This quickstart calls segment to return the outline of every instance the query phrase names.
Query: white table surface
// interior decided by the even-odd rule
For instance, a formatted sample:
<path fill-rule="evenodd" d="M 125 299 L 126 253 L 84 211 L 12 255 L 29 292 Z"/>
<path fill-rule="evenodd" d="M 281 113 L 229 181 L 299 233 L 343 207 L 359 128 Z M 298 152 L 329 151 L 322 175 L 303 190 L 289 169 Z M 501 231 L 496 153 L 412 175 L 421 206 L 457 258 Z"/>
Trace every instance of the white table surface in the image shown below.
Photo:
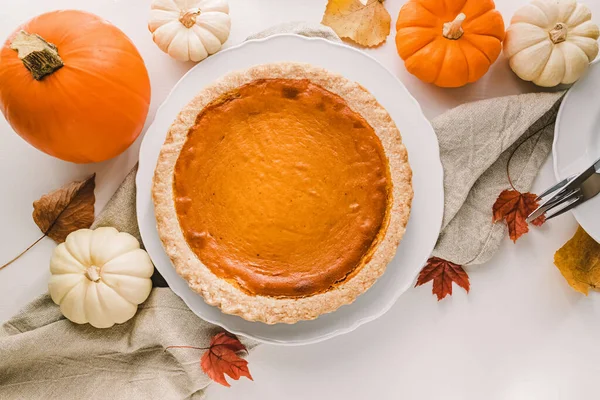
<path fill-rule="evenodd" d="M 597 397 L 597 381 L 600 373 L 600 299 L 596 293 L 586 297 L 572 291 L 553 264 L 553 253 L 574 234 L 576 223 L 572 216 L 566 215 L 530 232 L 515 244 L 506 239 L 492 261 L 481 267 L 468 269 L 472 289 L 469 295 L 455 286 L 455 295 L 438 303 L 431 293 L 431 284 L 408 291 L 387 314 L 349 334 L 319 344 L 302 347 L 261 346 L 250 356 L 250 367 L 255 382 L 243 379 L 228 389 L 214 384 L 209 390 L 210 398 L 221 399 L 397 399 L 569 399 Z M 97 211 L 101 209 L 138 158 L 139 141 L 118 158 L 94 165 L 75 165 L 51 158 L 29 146 L 13 132 L 4 119 L 0 117 L 0 265 L 39 237 L 40 233 L 31 218 L 31 203 L 41 195 L 64 184 L 93 172 L 97 173 Z M 4 38 L 20 23 L 42 12 L 64 8 L 82 8 L 105 17 L 123 30 L 136 44 L 147 64 L 152 82 L 152 104 L 147 124 L 173 85 L 193 65 L 174 62 L 155 46 L 146 28 L 150 0 L 0 0 L 0 39 Z M 396 53 L 392 34 L 385 45 L 368 52 L 397 74 L 421 104 L 426 115 L 431 118 L 458 104 L 475 100 L 536 90 L 534 86 L 520 81 L 512 74 L 503 55 L 480 82 L 461 89 L 442 89 L 422 83 L 407 73 Z M 320 21 L 326 0 L 230 0 L 232 31 L 227 45 L 237 44 L 251 34 L 277 23 L 296 20 Z M 5 320 L 32 299 L 45 291 L 49 276 L 48 261 L 55 243 L 45 238 L 26 255 L 0 273 L 0 321 Z M 538 191 L 555 182 L 549 159 L 541 171 L 533 190 Z M 506 22 L 524 0 L 497 0 Z M 395 22 L 398 11 L 405 0 L 387 0 L 385 4 Z M 600 0 L 587 0 L 597 22 L 600 18 Z"/>

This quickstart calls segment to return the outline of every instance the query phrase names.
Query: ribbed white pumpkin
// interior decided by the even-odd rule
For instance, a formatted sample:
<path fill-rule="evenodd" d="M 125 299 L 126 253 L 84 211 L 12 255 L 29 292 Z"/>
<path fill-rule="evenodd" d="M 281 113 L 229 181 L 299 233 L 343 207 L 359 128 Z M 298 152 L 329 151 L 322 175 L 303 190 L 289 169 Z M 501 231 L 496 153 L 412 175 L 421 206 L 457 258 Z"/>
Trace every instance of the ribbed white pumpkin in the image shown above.
<path fill-rule="evenodd" d="M 151 4 L 151 11 L 148 26 L 153 35 L 154 42 L 165 52 L 175 59 L 181 61 L 200 61 L 220 50 L 229 35 L 231 22 L 228 14 L 229 8 L 227 0 L 153 0 Z"/>
<path fill-rule="evenodd" d="M 574 0 L 535 0 L 517 11 L 513 17 L 504 42 L 504 53 L 510 60 L 510 67 L 523 80 L 532 81 L 538 86 L 551 87 L 561 84 L 571 84 L 580 78 L 586 71 L 590 62 L 594 60 L 599 50 L 597 40 L 600 33 L 598 26 L 591 21 L 591 12 L 588 7 Z"/>
<path fill-rule="evenodd" d="M 53 301 L 60 306 L 61 311 L 66 318 L 78 324 L 89 323 L 96 328 L 107 328 L 130 319 L 135 315 L 139 304 L 145 301 L 149 295 L 152 287 L 151 277 L 154 269 L 153 265 L 147 253 L 141 249 L 138 240 L 130 234 L 118 231 L 114 228 L 102 227 L 95 230 L 81 229 L 68 235 L 65 242 L 56 246 L 50 261 L 51 278 L 49 284 L 49 290 Z"/>

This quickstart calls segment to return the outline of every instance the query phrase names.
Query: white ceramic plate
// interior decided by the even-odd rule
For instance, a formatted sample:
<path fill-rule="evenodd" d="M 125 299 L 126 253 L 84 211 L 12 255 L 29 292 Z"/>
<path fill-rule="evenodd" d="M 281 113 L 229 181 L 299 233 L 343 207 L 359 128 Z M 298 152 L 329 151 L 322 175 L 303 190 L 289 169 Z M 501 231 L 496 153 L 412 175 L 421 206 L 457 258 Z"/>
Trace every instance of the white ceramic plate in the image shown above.
<path fill-rule="evenodd" d="M 600 62 L 593 62 L 587 75 L 579 81 L 569 90 L 562 103 L 557 117 L 553 149 L 554 171 L 558 181 L 580 172 L 587 168 L 600 157 L 600 102 L 598 95 L 600 88 Z M 572 212 L 578 222 L 586 232 L 600 243 L 600 195 L 575 208 Z"/>
<path fill-rule="evenodd" d="M 158 111 L 144 138 L 140 152 L 140 163 L 137 178 L 137 214 L 141 233 L 145 246 L 156 266 L 174 292 L 180 296 L 197 315 L 234 333 L 272 344 L 298 345 L 318 342 L 354 330 L 359 326 L 384 314 L 411 285 L 432 251 L 437 239 L 443 215 L 443 173 L 436 136 L 430 124 L 424 116 L 418 104 L 398 79 L 374 59 L 351 47 L 317 38 L 308 38 L 286 33 L 259 40 L 252 40 L 218 53 L 192 68 L 178 83 Z M 283 324 L 271 325 L 247 321 L 237 316 L 226 315 L 217 308 L 206 304 L 201 296 L 192 291 L 184 280 L 177 275 L 159 240 L 151 197 L 151 182 L 159 152 L 169 127 L 179 112 L 202 88 L 228 72 L 247 68 L 254 65 L 282 61 L 307 62 L 341 74 L 347 78 L 358 82 L 371 92 L 386 109 L 399 127 L 408 150 L 410 163 L 413 169 L 414 197 L 411 219 L 396 256 L 380 279 L 353 303 L 312 321 L 305 321 L 290 325 Z"/>

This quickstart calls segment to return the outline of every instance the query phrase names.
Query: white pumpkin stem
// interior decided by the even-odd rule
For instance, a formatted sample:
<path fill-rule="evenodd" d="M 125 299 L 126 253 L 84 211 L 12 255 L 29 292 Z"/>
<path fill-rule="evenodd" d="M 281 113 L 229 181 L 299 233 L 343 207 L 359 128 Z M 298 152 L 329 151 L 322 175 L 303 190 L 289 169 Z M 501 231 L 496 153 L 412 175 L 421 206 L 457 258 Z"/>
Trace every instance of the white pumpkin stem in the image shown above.
<path fill-rule="evenodd" d="M 567 37 L 568 31 L 567 25 L 563 23 L 559 22 L 554 27 L 549 33 L 550 38 L 554 44 L 557 44 L 565 41 Z"/>
<path fill-rule="evenodd" d="M 97 266 L 92 265 L 86 269 L 85 274 L 87 278 L 94 282 L 99 282 L 100 278 L 99 270 Z"/>
<path fill-rule="evenodd" d="M 15 36 L 10 44 L 10 48 L 17 51 L 19 59 L 23 62 L 24 66 L 29 70 L 35 80 L 41 81 L 45 76 L 49 75 L 64 66 L 64 64 L 55 45 L 46 41 L 37 34 L 31 34 L 21 30 Z"/>
<path fill-rule="evenodd" d="M 197 8 L 193 8 L 195 9 L 191 9 L 186 12 L 182 12 L 180 17 L 179 20 L 185 27 L 189 29 L 190 28 L 196 23 L 196 18 L 201 14 L 201 10 Z"/>
<path fill-rule="evenodd" d="M 452 40 L 456 40 L 460 38 L 465 33 L 462 27 L 462 23 L 466 20 L 466 15 L 463 13 L 459 13 L 453 21 L 444 23 L 443 27 L 443 31 L 442 33 L 445 38 Z"/>

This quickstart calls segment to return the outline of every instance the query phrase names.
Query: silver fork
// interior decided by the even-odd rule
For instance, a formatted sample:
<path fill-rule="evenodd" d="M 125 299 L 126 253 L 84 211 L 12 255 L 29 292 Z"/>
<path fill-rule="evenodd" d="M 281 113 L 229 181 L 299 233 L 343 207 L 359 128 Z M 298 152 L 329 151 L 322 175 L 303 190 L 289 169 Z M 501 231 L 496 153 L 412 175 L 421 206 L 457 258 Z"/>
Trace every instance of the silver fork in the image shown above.
<path fill-rule="evenodd" d="M 540 194 L 536 200 L 540 200 L 546 198 L 537 209 L 532 212 L 527 218 L 527 223 L 540 216 L 545 214 L 547 220 L 562 214 L 574 208 L 597 195 L 600 191 L 600 158 L 594 164 L 581 173 L 568 177 Z"/>

